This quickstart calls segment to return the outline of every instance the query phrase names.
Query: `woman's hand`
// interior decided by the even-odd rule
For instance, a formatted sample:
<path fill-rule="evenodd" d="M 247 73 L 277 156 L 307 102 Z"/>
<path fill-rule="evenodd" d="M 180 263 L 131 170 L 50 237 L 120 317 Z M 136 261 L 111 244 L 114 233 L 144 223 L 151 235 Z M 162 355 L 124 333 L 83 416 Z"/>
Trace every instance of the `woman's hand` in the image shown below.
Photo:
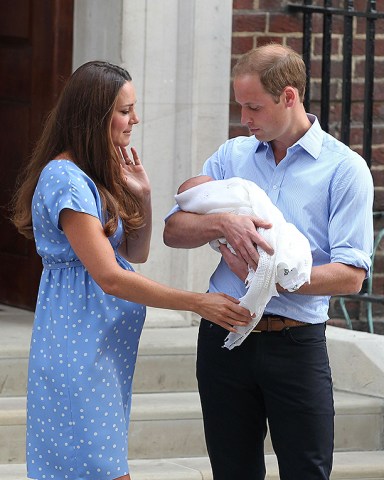
<path fill-rule="evenodd" d="M 131 147 L 131 151 L 132 157 L 130 157 L 126 147 L 120 147 L 121 154 L 122 158 L 122 173 L 129 188 L 131 192 L 137 196 L 137 197 L 142 198 L 149 194 L 151 189 L 150 184 L 148 177 L 135 148 Z"/>
<path fill-rule="evenodd" d="M 201 294 L 201 301 L 198 306 L 194 311 L 204 318 L 218 325 L 231 332 L 236 332 L 236 326 L 245 326 L 251 322 L 252 317 L 249 311 L 239 305 L 239 300 L 223 293 L 205 293 Z"/>
<path fill-rule="evenodd" d="M 130 191 L 138 198 L 142 205 L 145 225 L 137 231 L 135 236 L 130 238 L 126 238 L 119 248 L 119 253 L 130 262 L 137 263 L 143 263 L 147 260 L 149 253 L 152 225 L 151 189 L 148 177 L 135 148 L 131 148 L 132 158 L 125 147 L 120 147 L 122 159 L 122 173 Z"/>

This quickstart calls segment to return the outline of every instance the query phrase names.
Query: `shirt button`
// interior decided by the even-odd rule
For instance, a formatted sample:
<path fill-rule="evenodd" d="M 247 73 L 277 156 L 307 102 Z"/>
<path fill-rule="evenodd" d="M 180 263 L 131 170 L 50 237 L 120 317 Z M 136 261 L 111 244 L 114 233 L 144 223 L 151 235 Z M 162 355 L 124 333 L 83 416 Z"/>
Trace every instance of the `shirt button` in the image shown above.
<path fill-rule="evenodd" d="M 276 190 L 278 189 L 278 186 L 277 185 L 273 185 L 273 189 Z"/>

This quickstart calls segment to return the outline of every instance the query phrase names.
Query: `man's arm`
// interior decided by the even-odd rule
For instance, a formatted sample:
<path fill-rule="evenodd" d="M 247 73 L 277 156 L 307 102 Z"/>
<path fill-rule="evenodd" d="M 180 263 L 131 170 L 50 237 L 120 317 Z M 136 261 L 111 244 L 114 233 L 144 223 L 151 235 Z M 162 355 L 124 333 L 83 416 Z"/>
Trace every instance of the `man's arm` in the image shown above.
<path fill-rule="evenodd" d="M 367 272 L 364 269 L 340 263 L 333 263 L 312 267 L 310 284 L 305 284 L 298 290 L 294 293 L 309 295 L 325 295 L 329 296 L 338 295 L 345 295 L 358 293 L 361 289 Z"/>
<path fill-rule="evenodd" d="M 167 219 L 165 226 L 163 238 L 165 245 L 176 248 L 196 248 L 218 238 L 225 237 L 228 242 L 233 248 L 238 256 L 244 260 L 244 262 L 254 268 L 257 267 L 259 256 L 255 245 L 258 245 L 269 254 L 273 254 L 273 249 L 268 245 L 264 239 L 257 231 L 257 227 L 270 228 L 271 224 L 262 220 L 252 216 L 238 215 L 230 213 L 222 213 L 203 215 L 179 211 Z"/>
<path fill-rule="evenodd" d="M 221 229 L 222 217 L 226 214 L 201 215 L 182 211 L 178 211 L 166 220 L 163 236 L 164 244 L 174 248 L 194 248 L 199 247 L 217 238 L 222 237 Z"/>
<path fill-rule="evenodd" d="M 329 296 L 340 295 L 345 295 L 358 293 L 361 289 L 363 281 L 366 275 L 366 271 L 364 269 L 336 262 L 318 266 L 314 266 L 311 271 L 310 284 L 306 283 L 301 286 L 294 294 Z M 229 267 L 243 282 L 248 274 L 248 270 L 246 262 L 237 256 L 232 254 L 230 250 L 224 245 L 221 245 L 220 250 Z M 277 284 L 277 290 L 281 293 L 290 293 Z"/>

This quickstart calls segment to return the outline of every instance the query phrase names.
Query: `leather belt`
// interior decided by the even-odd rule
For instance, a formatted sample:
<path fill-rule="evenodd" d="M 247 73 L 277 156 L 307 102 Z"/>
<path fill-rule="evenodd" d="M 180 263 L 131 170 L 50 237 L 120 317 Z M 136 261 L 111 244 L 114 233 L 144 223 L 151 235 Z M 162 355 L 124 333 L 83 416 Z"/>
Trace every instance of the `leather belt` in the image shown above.
<path fill-rule="evenodd" d="M 288 328 L 308 326 L 312 324 L 291 319 L 286 317 L 274 315 L 263 315 L 258 323 L 252 331 L 252 333 L 269 332 L 276 332 L 281 331 Z"/>

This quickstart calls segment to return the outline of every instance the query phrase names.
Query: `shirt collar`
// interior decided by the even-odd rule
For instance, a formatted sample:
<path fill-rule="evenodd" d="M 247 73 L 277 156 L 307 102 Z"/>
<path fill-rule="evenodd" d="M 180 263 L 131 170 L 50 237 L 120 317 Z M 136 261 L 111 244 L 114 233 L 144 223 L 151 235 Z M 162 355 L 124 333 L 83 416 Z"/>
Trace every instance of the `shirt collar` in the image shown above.
<path fill-rule="evenodd" d="M 295 145 L 299 145 L 311 155 L 316 160 L 320 155 L 323 142 L 324 133 L 316 116 L 311 114 L 307 114 L 307 116 L 312 125 L 304 135 L 297 141 Z"/>

